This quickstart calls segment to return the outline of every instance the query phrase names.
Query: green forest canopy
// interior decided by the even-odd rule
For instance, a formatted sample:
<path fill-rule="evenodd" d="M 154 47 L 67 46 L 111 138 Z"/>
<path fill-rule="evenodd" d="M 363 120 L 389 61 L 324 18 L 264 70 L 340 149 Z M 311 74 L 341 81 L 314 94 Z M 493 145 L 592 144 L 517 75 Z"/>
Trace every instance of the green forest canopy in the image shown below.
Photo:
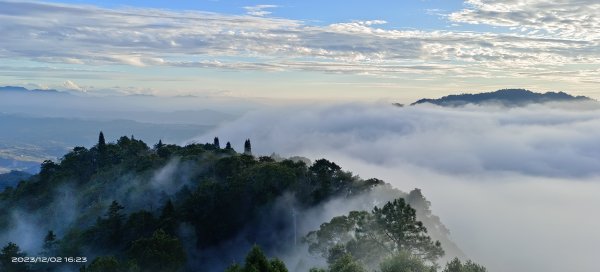
<path fill-rule="evenodd" d="M 0 210 L 4 215 L 17 210 L 35 215 L 43 229 L 40 253 L 28 252 L 28 256 L 89 256 L 88 263 L 25 265 L 8 262 L 8 257 L 25 255 L 15 243 L 9 243 L 2 252 L 0 267 L 5 271 L 50 271 L 67 267 L 77 271 L 185 271 L 225 269 L 234 259 L 215 264 L 211 256 L 190 257 L 191 251 L 206 252 L 240 235 L 242 231 L 259 245 L 270 251 L 289 247 L 291 222 L 275 213 L 265 217 L 272 229 L 264 230 L 258 226 L 264 226 L 265 214 L 272 212 L 277 199 L 286 194 L 293 194 L 297 210 L 309 209 L 336 197 L 348 198 L 381 187 L 394 190 L 379 179 L 361 179 L 343 170 L 333 162 L 322 158 L 309 165 L 303 160 L 276 160 L 271 157 L 253 157 L 250 140 L 246 140 L 244 154 L 237 153 L 228 142 L 225 148 L 221 148 L 217 137 L 212 143 L 181 146 L 159 143 L 152 147 L 132 136 L 119 138 L 116 143 L 107 143 L 101 132 L 97 145 L 90 148 L 76 147 L 57 162 L 45 161 L 39 173 L 0 193 Z M 406 252 L 425 263 L 431 264 L 444 253 L 439 244 L 432 241 L 422 223 L 416 220 L 415 211 L 409 204 L 424 205 L 424 219 L 435 221 L 444 229 L 438 219 L 430 214 L 427 202 L 417 190 L 408 204 L 401 198 L 371 212 L 355 211 L 350 214 L 360 216 L 343 230 L 365 230 L 378 237 L 397 234 L 396 239 L 379 240 L 357 235 L 334 247 L 341 250 L 336 258 L 331 257 L 331 248 L 323 249 L 319 252 L 330 261 L 331 268 L 340 266 L 339 262 L 350 260 L 360 266 L 393 258 Z M 357 252 L 363 241 L 365 245 L 382 243 L 377 252 L 387 249 L 389 253 L 374 259 L 362 258 Z M 0 217 L 0 233 L 19 226 L 12 216 Z M 319 232 L 328 231 L 325 223 L 320 229 L 307 235 L 307 242 L 316 253 L 314 245 L 322 242 L 310 238 Z M 75 215 L 68 219 L 63 219 L 66 198 Z M 285 264 L 275 258 L 270 264 L 277 271 L 284 271 Z M 389 221 L 387 215 L 399 214 L 407 221 Z M 250 253 L 256 258 L 261 259 L 255 247 Z M 185 236 L 180 230 L 185 227 L 192 234 Z M 240 265 L 229 268 L 250 271 Z M 396 231 L 407 226 L 409 231 Z M 78 192 L 72 196 L 67 192 Z"/>

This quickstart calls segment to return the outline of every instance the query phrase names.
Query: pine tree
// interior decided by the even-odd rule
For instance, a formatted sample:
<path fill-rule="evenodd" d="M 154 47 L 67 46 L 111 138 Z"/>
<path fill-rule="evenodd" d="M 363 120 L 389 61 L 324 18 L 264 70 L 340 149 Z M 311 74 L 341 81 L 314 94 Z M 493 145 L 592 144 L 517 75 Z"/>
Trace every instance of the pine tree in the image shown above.
<path fill-rule="evenodd" d="M 55 233 L 51 230 L 50 229 L 44 239 L 43 249 L 42 253 L 45 255 L 52 255 L 53 252 L 56 248 L 58 244 Z"/>
<path fill-rule="evenodd" d="M 120 205 L 117 201 L 112 201 L 111 205 L 110 205 L 107 213 L 108 219 L 122 219 L 123 217 L 123 216 L 120 212 L 120 210 L 124 209 L 124 207 Z"/>
<path fill-rule="evenodd" d="M 213 144 L 215 148 L 220 149 L 220 146 L 219 139 L 220 138 L 216 137 L 215 136 Z"/>
<path fill-rule="evenodd" d="M 23 272 L 30 271 L 29 267 L 28 267 L 27 263 L 21 262 L 12 262 L 12 257 L 25 257 L 26 255 L 15 243 L 9 242 L 0 252 L 0 271 L 7 272 Z"/>
<path fill-rule="evenodd" d="M 159 149 L 163 147 L 165 145 L 162 143 L 162 139 L 159 139 L 159 142 L 155 145 L 155 149 Z"/>
<path fill-rule="evenodd" d="M 225 149 L 228 150 L 232 150 L 232 147 L 229 141 L 228 143 L 227 141 Z"/>
<path fill-rule="evenodd" d="M 97 165 L 98 167 L 102 167 L 107 164 L 108 158 L 106 143 L 104 135 L 102 131 L 100 131 L 99 136 L 97 147 L 98 153 L 97 161 Z"/>
<path fill-rule="evenodd" d="M 251 146 L 251 144 L 250 139 L 247 139 L 244 144 L 244 154 L 248 155 L 252 155 Z"/>
<path fill-rule="evenodd" d="M 161 214 L 159 218 L 160 222 L 160 226 L 159 227 L 164 230 L 167 234 L 174 235 L 176 230 L 177 224 L 177 216 L 176 211 L 173 204 L 171 200 L 169 199 L 166 203 L 162 210 Z"/>
<path fill-rule="evenodd" d="M 101 151 L 105 150 L 106 146 L 106 143 L 104 135 L 102 131 L 101 130 L 99 134 L 98 145 L 98 150 Z"/>
<path fill-rule="evenodd" d="M 122 236 L 123 220 L 124 222 L 125 215 L 119 212 L 125 208 L 116 201 L 113 201 L 109 207 L 107 214 L 106 224 L 109 242 L 113 245 L 115 245 L 119 243 Z"/>

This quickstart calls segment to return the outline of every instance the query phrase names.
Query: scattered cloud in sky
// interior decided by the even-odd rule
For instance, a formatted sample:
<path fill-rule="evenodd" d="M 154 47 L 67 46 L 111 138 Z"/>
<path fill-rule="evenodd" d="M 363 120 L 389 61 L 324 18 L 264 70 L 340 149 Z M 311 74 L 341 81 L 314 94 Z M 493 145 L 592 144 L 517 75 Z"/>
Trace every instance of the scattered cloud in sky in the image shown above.
<path fill-rule="evenodd" d="M 132 8 L 106 9 L 100 7 L 23 2 L 0 2 L 0 22 L 5 27 L 1 29 L 0 58 L 11 59 L 23 59 L 49 63 L 97 65 L 102 64 L 121 64 L 141 67 L 148 66 L 199 67 L 241 70 L 247 69 L 272 71 L 303 70 L 392 76 L 417 73 L 460 77 L 466 75 L 478 75 L 482 77 L 543 77 L 549 73 L 555 78 L 583 80 L 595 80 L 591 73 L 571 73 L 577 69 L 559 69 L 568 65 L 586 65 L 595 71 L 600 63 L 598 48 L 596 16 L 594 11 L 598 4 L 575 1 L 561 1 L 557 4 L 545 4 L 541 1 L 501 1 L 469 1 L 470 6 L 447 17 L 453 22 L 513 27 L 519 28 L 505 33 L 486 32 L 405 30 L 382 28 L 385 21 L 379 20 L 343 22 L 320 26 L 312 25 L 302 21 L 267 17 L 269 9 L 276 5 L 262 5 L 246 7 L 250 16 L 188 11 L 171 11 L 156 9 Z"/>
<path fill-rule="evenodd" d="M 560 0 L 556 1 L 530 0 L 525 1 L 517 0 L 467 0 L 468 8 L 462 10 L 449 15 L 452 21 L 474 24 L 483 24 L 497 26 L 508 27 L 512 30 L 535 34 L 541 31 L 547 35 L 552 36 L 597 42 L 600 37 L 600 2 L 593 0 Z"/>
<path fill-rule="evenodd" d="M 597 98 L 598 73 L 600 66 L 598 4 L 585 0 L 537 1 L 468 1 L 461 7 L 422 8 L 423 16 L 434 15 L 448 26 L 436 28 L 404 28 L 396 22 L 389 23 L 372 13 L 365 18 L 337 18 L 326 22 L 294 19 L 286 15 L 294 7 L 288 7 L 277 16 L 268 13 L 280 5 L 247 5 L 240 14 L 207 12 L 194 10 L 130 7 L 114 7 L 36 2 L 0 1 L 0 56 L 5 68 L 0 68 L 0 81 L 13 85 L 33 81 L 59 89 L 65 80 L 71 80 L 90 89 L 107 89 L 116 86 L 134 86 L 165 94 L 191 90 L 200 93 L 205 89 L 225 90 L 237 96 L 324 98 L 329 97 L 360 97 L 364 98 L 400 96 L 412 99 L 451 92 L 471 92 L 507 87 L 519 87 L 540 90 L 563 90 Z M 391 84 L 393 88 L 370 88 L 378 84 Z M 343 88 L 330 82 L 354 83 Z"/>
<path fill-rule="evenodd" d="M 248 15 L 261 17 L 271 14 L 273 12 L 266 10 L 269 9 L 270 9 L 278 7 L 277 5 L 258 5 L 254 6 L 247 6 L 243 8 L 247 11 L 247 13 Z"/>

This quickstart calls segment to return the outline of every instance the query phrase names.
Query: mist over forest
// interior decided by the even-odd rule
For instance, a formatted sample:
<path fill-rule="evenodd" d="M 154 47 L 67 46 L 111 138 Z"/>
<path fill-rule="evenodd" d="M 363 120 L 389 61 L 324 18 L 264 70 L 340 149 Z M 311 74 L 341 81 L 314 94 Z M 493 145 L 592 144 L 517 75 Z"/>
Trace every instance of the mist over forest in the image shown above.
<path fill-rule="evenodd" d="M 0 272 L 581 272 L 598 271 L 600 177 L 600 0 L 314 1 L 310 0 L 240 1 L 0 0 Z"/>
<path fill-rule="evenodd" d="M 5 216 L 0 222 L 0 240 L 7 245 L 2 248 L 2 267 L 7 271 L 222 271 L 237 271 L 236 260 L 241 260 L 253 246 L 281 259 L 278 264 L 290 267 L 288 271 L 305 271 L 329 264 L 331 272 L 341 262 L 356 263 L 352 254 L 366 250 L 375 255 L 367 258 L 373 262 L 368 267 L 375 270 L 383 259 L 394 257 L 387 250 L 409 255 L 400 255 L 428 270 L 444 255 L 446 260 L 465 256 L 450 239 L 448 231 L 439 218 L 431 213 L 430 204 L 417 188 L 407 193 L 393 188 L 381 180 L 373 178 L 365 180 L 346 171 L 333 162 L 321 158 L 313 163 L 305 158 L 253 157 L 250 140 L 245 140 L 244 153 L 237 153 L 228 141 L 222 149 L 218 137 L 211 143 L 180 146 L 159 142 L 152 147 L 132 137 L 123 136 L 114 143 L 106 143 L 104 134 L 100 133 L 98 143 L 91 148 L 77 147 L 63 157 L 59 163 L 44 161 L 38 174 L 4 190 L 0 195 L 0 208 Z M 329 243 L 336 241 L 317 235 L 315 231 L 332 231 L 320 225 L 330 219 L 334 228 L 345 213 L 366 213 L 354 219 L 362 231 L 398 236 L 400 241 L 387 238 L 349 237 L 354 229 L 334 231 L 349 245 L 336 244 L 335 248 L 348 246 L 348 254 L 332 255 Z M 43 256 L 83 256 L 85 261 L 62 264 L 37 264 L 15 263 L 6 260 L 15 257 L 36 256 L 36 252 Z M 381 229 L 376 217 L 395 213 L 395 207 L 409 229 L 399 232 L 390 227 Z M 383 205 L 393 210 L 379 211 L 377 207 Z M 371 247 L 376 240 L 384 247 Z M 374 217 L 366 216 L 372 208 Z"/>
<path fill-rule="evenodd" d="M 427 103 L 405 107 L 384 103 L 370 103 L 270 106 L 248 112 L 238 118 L 203 127 L 189 125 L 189 132 L 170 131 L 176 137 L 197 133 L 177 145 L 156 135 L 152 144 L 131 136 L 96 132 L 92 145 L 75 147 L 57 159 L 43 161 L 39 173 L 10 172 L 1 176 L 4 188 L 0 196 L 0 208 L 5 215 L 0 222 L 0 242 L 9 253 L 33 256 L 53 254 L 85 256 L 90 260 L 81 264 L 33 264 L 17 268 L 36 271 L 246 271 L 253 260 L 271 260 L 274 271 L 284 266 L 287 271 L 307 271 L 314 268 L 340 272 L 340 265 L 373 271 L 396 271 L 393 265 L 417 264 L 418 269 L 444 271 L 533 271 L 564 271 L 571 266 L 594 269 L 594 245 L 599 242 L 594 233 L 600 226 L 585 207 L 599 206 L 597 196 L 600 155 L 600 110 L 595 101 L 578 98 L 578 102 L 550 101 L 509 105 L 497 99 L 482 104 L 470 102 L 449 107 Z M 400 211 L 404 202 L 415 210 L 416 220 L 423 223 L 429 246 L 410 247 L 409 255 L 389 255 L 377 247 L 369 248 L 371 236 L 356 236 L 354 228 L 375 235 L 379 228 L 364 227 L 376 222 L 378 208 L 394 204 Z M 12 128 L 27 123 L 30 131 L 47 126 L 47 136 L 64 121 L 58 117 L 32 117 L 14 115 L 5 117 L 4 125 Z M 33 142 L 32 138 L 17 138 L 18 130 L 2 133 L 5 141 Z M 162 244 L 153 258 L 139 250 L 136 246 Z M 91 130 L 103 121 L 79 120 L 77 126 Z M 162 132 L 161 124 L 148 124 L 148 133 Z M 560 264 L 545 262 L 557 253 L 562 251 Z M 346 255 L 334 253 L 340 245 Z M 82 141 L 76 135 L 70 142 Z"/>
<path fill-rule="evenodd" d="M 600 110 L 595 101 L 550 101 L 513 106 L 495 102 L 442 106 L 429 103 L 403 107 L 387 103 L 348 103 L 309 105 L 266 106 L 197 131 L 198 135 L 178 144 L 159 138 L 153 143 L 128 134 L 121 136 L 97 131 L 92 144 L 76 146 L 57 159 L 43 161 L 34 175 L 14 171 L 0 176 L 4 188 L 0 195 L 0 211 L 7 216 L 0 218 L 0 267 L 7 271 L 228 271 L 318 272 L 363 271 L 394 272 L 410 270 L 415 272 L 564 271 L 575 266 L 585 271 L 595 268 L 595 248 L 600 221 L 591 216 L 587 207 L 598 207 L 600 151 Z M 86 257 L 85 262 L 17 264 L 7 261 L 14 257 L 71 256 Z M 156 124 L 147 128 L 153 134 L 160 126 Z M 548 262 L 559 251 L 561 260 Z M 91 121 L 88 130 L 101 121 Z"/>
<path fill-rule="evenodd" d="M 600 174 L 600 113 L 597 104 L 585 102 L 565 103 L 552 102 L 514 107 L 508 107 L 498 104 L 478 105 L 470 104 L 458 107 L 444 107 L 428 104 L 406 107 L 389 107 L 385 104 L 341 104 L 325 106 L 288 107 L 255 112 L 197 138 L 204 139 L 217 134 L 239 143 L 244 136 L 255 140 L 254 150 L 259 154 L 270 154 L 274 151 L 284 157 L 293 154 L 312 158 L 327 157 L 361 176 L 382 178 L 397 188 L 420 188 L 432 203 L 432 210 L 450 230 L 453 239 L 466 255 L 483 264 L 491 271 L 572 271 L 593 271 L 596 266 L 595 247 L 600 241 L 596 231 L 600 226 L 600 221 L 589 212 L 599 206 Z"/>

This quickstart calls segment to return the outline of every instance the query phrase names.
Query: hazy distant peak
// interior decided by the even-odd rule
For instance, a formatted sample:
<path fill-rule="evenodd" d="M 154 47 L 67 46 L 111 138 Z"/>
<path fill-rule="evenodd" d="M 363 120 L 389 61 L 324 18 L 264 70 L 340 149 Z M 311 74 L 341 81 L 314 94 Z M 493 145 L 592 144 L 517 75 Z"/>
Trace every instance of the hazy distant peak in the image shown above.
<path fill-rule="evenodd" d="M 18 92 L 31 93 L 35 92 L 44 93 L 62 93 L 60 94 L 66 93 L 53 89 L 31 89 L 31 90 L 24 87 L 18 86 L 3 86 L 5 87 L 0 87 L 0 92 Z"/>
<path fill-rule="evenodd" d="M 22 91 L 29 91 L 29 90 L 23 87 L 15 86 L 3 86 L 5 87 L 0 87 L 0 91 L 15 91 L 13 92 Z"/>
<path fill-rule="evenodd" d="M 573 96 L 564 92 L 554 92 L 538 93 L 523 89 L 503 89 L 498 91 L 473 94 L 448 95 L 437 99 L 421 99 L 411 104 L 412 105 L 427 103 L 443 106 L 462 106 L 468 104 L 474 104 L 478 105 L 485 104 L 500 104 L 506 106 L 524 106 L 529 104 L 553 102 L 595 101 L 593 99 L 583 96 Z"/>

